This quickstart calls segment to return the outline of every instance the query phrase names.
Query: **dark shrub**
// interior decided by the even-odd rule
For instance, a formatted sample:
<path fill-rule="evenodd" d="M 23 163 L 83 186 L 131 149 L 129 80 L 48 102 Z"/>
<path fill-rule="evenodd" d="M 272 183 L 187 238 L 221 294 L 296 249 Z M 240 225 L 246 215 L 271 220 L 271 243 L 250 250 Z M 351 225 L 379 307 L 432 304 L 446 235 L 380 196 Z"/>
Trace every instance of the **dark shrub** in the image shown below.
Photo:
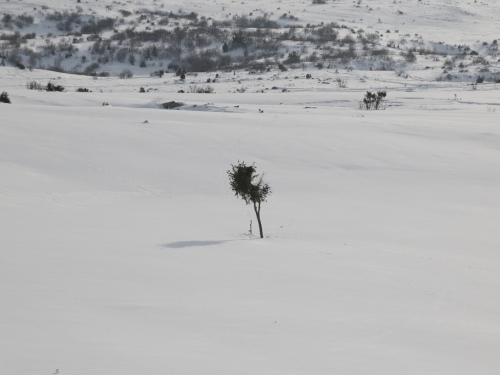
<path fill-rule="evenodd" d="M 269 185 L 263 181 L 263 175 L 256 174 L 256 168 L 254 164 L 250 165 L 246 165 L 245 162 L 238 162 L 238 165 L 231 165 L 231 169 L 227 171 L 229 177 L 231 189 L 235 194 L 235 196 L 244 200 L 248 206 L 248 204 L 252 204 L 256 215 L 259 227 L 260 237 L 264 238 L 260 214 L 261 210 L 261 203 L 266 201 L 267 197 L 271 194 L 271 189 Z"/>
<path fill-rule="evenodd" d="M 369 90 L 365 95 L 364 99 L 363 100 L 360 104 L 360 108 L 363 109 L 369 110 L 373 110 L 386 109 L 383 105 L 383 101 L 387 95 L 386 91 L 370 92 Z"/>
<path fill-rule="evenodd" d="M 124 79 L 132 78 L 133 77 L 133 73 L 128 69 L 125 69 L 119 73 L 119 78 Z"/>
<path fill-rule="evenodd" d="M 11 101 L 9 97 L 7 92 L 3 91 L 0 95 L 0 103 L 12 104 L 11 103 Z"/>
<path fill-rule="evenodd" d="M 113 29 L 115 20 L 112 18 L 106 18 L 97 21 L 94 19 L 89 20 L 87 23 L 82 25 L 81 30 L 82 34 L 97 34 L 102 32 L 103 30 L 108 29 Z"/>
<path fill-rule="evenodd" d="M 32 82 L 27 82 L 26 87 L 31 90 L 43 90 L 45 89 L 42 84 L 39 83 L 35 81 L 30 81 Z"/>
<path fill-rule="evenodd" d="M 94 62 L 85 68 L 83 72 L 84 75 L 94 75 L 96 70 L 97 69 L 99 68 L 99 64 Z"/>
<path fill-rule="evenodd" d="M 266 13 L 265 15 L 254 18 L 248 18 L 246 15 L 234 17 L 234 22 L 237 27 L 242 28 L 280 28 L 280 24 L 277 21 L 271 20 L 268 17 Z"/>
<path fill-rule="evenodd" d="M 300 54 L 296 51 L 292 51 L 294 52 L 289 53 L 288 57 L 286 61 L 286 63 L 287 63 L 291 64 L 300 63 Z"/>
<path fill-rule="evenodd" d="M 123 17 L 127 17 L 131 15 L 133 13 L 127 10 L 121 9 L 123 10 L 119 10 L 119 11 L 122 15 Z"/>
<path fill-rule="evenodd" d="M 401 52 L 401 56 L 408 62 L 415 62 L 417 59 L 417 57 L 413 50 L 410 49 L 405 52 Z"/>
<path fill-rule="evenodd" d="M 46 91 L 51 92 L 63 92 L 65 90 L 63 86 L 59 85 L 56 85 L 50 82 L 49 82 L 46 87 Z"/>
<path fill-rule="evenodd" d="M 239 31 L 233 35 L 232 42 L 232 47 L 233 49 L 242 47 L 241 48 L 245 47 L 247 43 L 245 34 L 241 31 Z"/>
<path fill-rule="evenodd" d="M 19 28 L 22 28 L 26 26 L 32 25 L 34 22 L 34 18 L 31 16 L 24 14 L 22 15 L 18 15 L 14 21 L 15 25 Z"/>
<path fill-rule="evenodd" d="M 161 78 L 162 78 L 165 72 L 163 69 L 161 70 L 152 72 L 151 74 L 150 72 L 150 76 L 155 76 Z"/>
<path fill-rule="evenodd" d="M 173 109 L 184 105 L 184 103 L 180 102 L 170 101 L 172 102 L 166 102 L 161 105 L 166 109 Z"/>

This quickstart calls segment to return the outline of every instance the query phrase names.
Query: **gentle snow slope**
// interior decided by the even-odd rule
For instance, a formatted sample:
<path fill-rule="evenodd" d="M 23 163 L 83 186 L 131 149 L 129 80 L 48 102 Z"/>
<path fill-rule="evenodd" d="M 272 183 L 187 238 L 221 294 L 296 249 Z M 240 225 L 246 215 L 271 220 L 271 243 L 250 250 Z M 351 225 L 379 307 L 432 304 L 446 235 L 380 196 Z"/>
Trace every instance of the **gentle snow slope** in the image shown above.
<path fill-rule="evenodd" d="M 41 93 L 20 88 L 8 90 L 16 104 L 0 106 L 0 225 L 2 232 L 0 239 L 0 372 L 4 374 L 51 374 L 58 368 L 61 374 L 360 374 L 387 375 L 414 374 L 497 374 L 500 367 L 500 264 L 498 224 L 500 220 L 500 162 L 499 113 L 487 109 L 499 105 L 491 92 L 459 92 L 464 101 L 451 102 L 452 91 L 389 93 L 394 106 L 380 112 L 364 112 L 355 108 L 360 92 L 245 94 L 185 95 L 190 104 L 211 102 L 225 111 L 168 111 L 146 105 L 154 96 L 127 92 L 111 94 Z M 275 192 L 261 210 L 266 238 L 262 240 L 246 233 L 254 212 L 230 193 L 225 171 L 239 159 L 255 163 Z M 131 105 L 102 107 L 101 101 L 112 101 Z M 236 99 L 248 104 L 235 108 Z M 304 109 L 306 102 L 318 108 Z"/>

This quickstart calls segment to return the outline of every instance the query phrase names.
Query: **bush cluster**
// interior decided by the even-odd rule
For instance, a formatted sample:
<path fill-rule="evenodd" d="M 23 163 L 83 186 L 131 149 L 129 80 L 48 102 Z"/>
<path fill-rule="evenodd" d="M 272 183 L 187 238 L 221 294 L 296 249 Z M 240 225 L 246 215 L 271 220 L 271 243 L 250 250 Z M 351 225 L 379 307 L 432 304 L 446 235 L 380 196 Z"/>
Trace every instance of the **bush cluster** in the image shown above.
<path fill-rule="evenodd" d="M 133 73 L 129 69 L 125 69 L 121 71 L 118 76 L 122 79 L 128 79 L 133 77 Z"/>
<path fill-rule="evenodd" d="M 189 93 L 212 93 L 214 92 L 214 88 L 212 86 L 208 85 L 199 87 L 195 85 L 193 86 L 189 86 Z"/>
<path fill-rule="evenodd" d="M 383 102 L 387 95 L 386 91 L 370 92 L 369 90 L 365 95 L 364 99 L 363 100 L 360 104 L 360 108 L 362 109 L 371 110 L 376 110 L 385 109 Z"/>
<path fill-rule="evenodd" d="M 49 92 L 62 92 L 66 89 L 63 86 L 54 84 L 51 82 L 49 82 L 46 87 L 46 91 Z"/>
<path fill-rule="evenodd" d="M 61 92 L 65 91 L 65 88 L 61 85 L 57 85 L 51 82 L 50 82 L 45 86 L 35 81 L 30 81 L 32 82 L 27 82 L 26 87 L 31 90 L 45 91 L 50 92 Z"/>

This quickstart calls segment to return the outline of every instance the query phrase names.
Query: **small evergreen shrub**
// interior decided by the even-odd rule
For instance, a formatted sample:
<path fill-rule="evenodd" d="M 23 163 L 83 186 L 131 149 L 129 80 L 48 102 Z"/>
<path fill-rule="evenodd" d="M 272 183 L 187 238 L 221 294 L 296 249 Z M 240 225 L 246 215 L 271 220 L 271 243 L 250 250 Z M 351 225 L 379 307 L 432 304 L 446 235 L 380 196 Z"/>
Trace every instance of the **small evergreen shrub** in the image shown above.
<path fill-rule="evenodd" d="M 9 97 L 7 92 L 3 91 L 0 95 L 0 103 L 12 104 L 11 103 L 11 101 Z"/>
<path fill-rule="evenodd" d="M 254 164 L 248 165 L 244 162 L 238 162 L 238 165 L 231 165 L 231 169 L 227 171 L 229 177 L 231 189 L 235 194 L 235 196 L 244 200 L 247 205 L 252 203 L 258 221 L 260 237 L 264 238 L 261 220 L 261 203 L 266 202 L 267 198 L 271 193 L 271 189 L 269 185 L 263 181 L 263 175 L 256 174 L 256 168 Z"/>
<path fill-rule="evenodd" d="M 77 89 L 76 92 L 92 92 L 92 91 L 86 88 L 83 88 L 81 87 Z"/>

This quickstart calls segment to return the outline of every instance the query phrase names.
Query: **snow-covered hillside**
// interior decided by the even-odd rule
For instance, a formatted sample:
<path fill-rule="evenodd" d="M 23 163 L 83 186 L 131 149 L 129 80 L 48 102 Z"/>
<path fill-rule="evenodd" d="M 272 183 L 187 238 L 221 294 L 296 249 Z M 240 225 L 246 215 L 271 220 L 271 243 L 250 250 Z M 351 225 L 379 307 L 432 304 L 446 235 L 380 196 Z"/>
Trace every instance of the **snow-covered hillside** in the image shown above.
<path fill-rule="evenodd" d="M 262 72 L 276 70 L 282 63 L 291 69 L 320 70 L 324 68 L 366 71 L 394 71 L 404 76 L 409 72 L 427 72 L 431 81 L 478 82 L 500 82 L 500 69 L 497 21 L 500 17 L 500 3 L 453 1 L 404 1 L 376 0 L 366 1 L 326 0 L 275 2 L 262 1 L 240 2 L 216 1 L 163 2 L 154 0 L 150 2 L 82 1 L 73 2 L 5 2 L 0 8 L 4 12 L 0 22 L 0 65 L 16 66 L 22 69 L 46 69 L 62 73 L 105 76 L 117 76 L 128 70 L 133 74 L 159 76 L 184 70 L 188 73 L 243 70 Z"/>
<path fill-rule="evenodd" d="M 493 43 L 500 7 L 497 3 L 454 1 L 328 1 L 324 4 L 294 1 L 280 2 L 115 2 L 53 2 L 44 13 L 82 7 L 83 16 L 114 17 L 123 9 L 136 16 L 158 10 L 175 12 L 167 28 L 174 29 L 173 18 L 192 12 L 218 20 L 238 15 L 268 13 L 273 20 L 289 10 L 299 21 L 280 18 L 279 22 L 315 23 L 341 22 L 384 35 L 372 51 L 388 43 L 387 32 L 413 35 L 407 42 L 447 49 L 451 55 L 421 53 L 413 63 L 404 62 L 397 46 L 387 47 L 395 63 L 392 70 L 369 69 L 388 60 L 366 56 L 345 63 L 327 62 L 320 68 L 310 60 L 280 68 L 278 59 L 263 69 L 222 69 L 205 72 L 188 71 L 184 80 L 167 68 L 162 77 L 149 74 L 160 68 L 158 59 L 149 61 L 145 67 L 112 61 L 100 65 L 112 74 L 98 77 L 65 73 L 76 58 L 92 64 L 95 41 L 78 41 L 80 51 L 63 62 L 61 71 L 18 69 L 8 61 L 0 69 L 0 93 L 7 92 L 12 104 L 0 104 L 0 374 L 94 374 L 113 375 L 152 374 L 401 375 L 496 375 L 500 366 L 500 261 L 498 225 L 500 221 L 500 95 L 494 79 L 498 60 Z M 259 239 L 253 208 L 233 196 L 226 171 L 239 161 L 254 163 L 274 192 L 261 207 L 265 238 Z M 10 1 L 0 4 L 0 11 L 14 15 L 33 14 L 36 22 L 22 30 L 39 35 L 26 45 L 36 50 L 46 41 L 38 36 L 56 31 L 55 23 L 37 17 L 45 1 Z M 359 109 L 366 91 L 387 91 L 385 110 L 371 111 Z M 453 57 L 463 42 L 479 53 Z M 42 88 L 50 82 L 64 87 L 64 92 L 48 92 Z M 304 48 L 287 40 L 280 48 L 305 52 Z M 121 80 L 117 75 L 124 67 L 132 70 L 133 77 Z M 183 102 L 177 110 L 163 109 L 162 102 Z M 8 38 L 0 54 L 16 50 Z M 12 35 L 17 30 L 14 24 L 0 33 Z M 361 40 L 355 42 L 358 53 L 364 52 Z M 348 30 L 333 28 L 342 38 Z M 478 75 L 486 75 L 486 81 L 476 84 Z M 193 93 L 205 87 L 213 93 Z M 56 43 L 68 36 L 54 35 Z M 114 30 L 101 34 L 110 39 Z M 136 28 L 146 30 L 146 20 Z M 228 51 L 237 57 L 241 49 Z"/>
<path fill-rule="evenodd" d="M 42 0 L 6 1 L 2 6 L 2 11 L 17 14 L 27 13 L 32 14 L 45 6 L 52 10 L 71 11 L 77 6 L 81 6 L 85 13 L 108 15 L 118 14 L 118 8 L 133 11 L 145 10 L 174 12 L 181 11 L 185 13 L 195 12 L 203 16 L 221 19 L 237 14 L 258 14 L 268 13 L 277 17 L 285 13 L 289 13 L 297 17 L 301 24 L 340 21 L 364 28 L 372 28 L 383 33 L 387 30 L 400 30 L 413 34 L 418 33 L 429 39 L 457 44 L 468 44 L 500 37 L 497 24 L 500 13 L 500 4 L 495 1 L 453 0 L 418 0 L 326 0 L 324 4 L 315 4 L 311 1 L 295 0 L 283 0 L 267 1 L 262 0 L 238 1 L 219 0 L 215 1 L 193 0 L 181 2 L 154 0 L 150 1 L 120 1 L 100 0 L 96 2 L 88 0 L 71 2 L 57 1 L 48 3 Z"/>

